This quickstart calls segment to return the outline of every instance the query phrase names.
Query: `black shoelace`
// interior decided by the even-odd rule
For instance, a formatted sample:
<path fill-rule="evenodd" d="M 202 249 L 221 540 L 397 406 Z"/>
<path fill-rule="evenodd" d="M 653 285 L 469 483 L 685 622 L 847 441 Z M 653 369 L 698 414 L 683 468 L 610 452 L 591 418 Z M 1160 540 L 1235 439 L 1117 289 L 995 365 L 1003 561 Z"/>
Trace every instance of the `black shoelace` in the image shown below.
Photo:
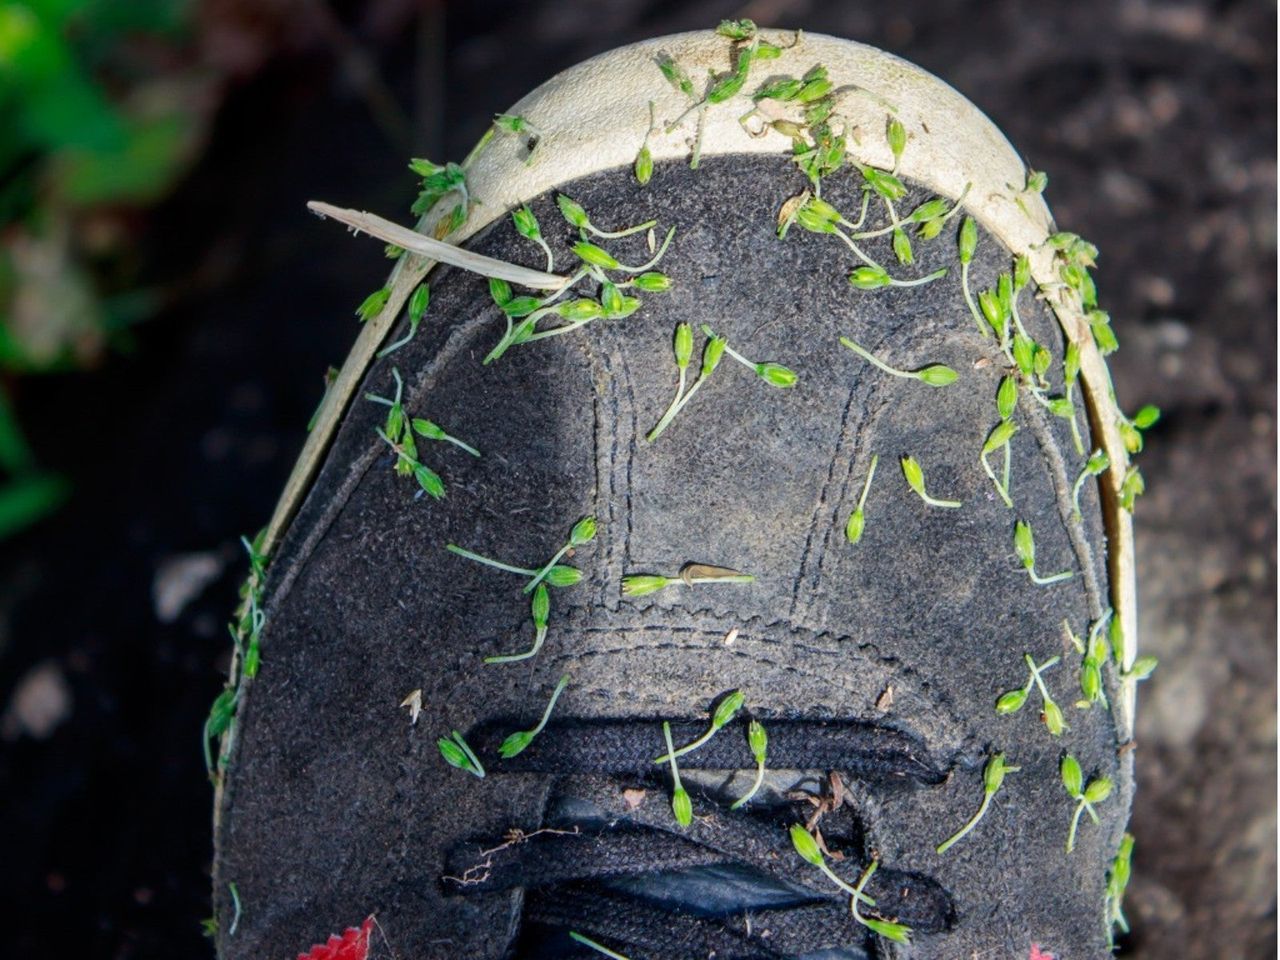
<path fill-rule="evenodd" d="M 734 812 L 714 788 L 686 785 L 694 799 L 695 822 L 683 830 L 671 815 L 666 767 L 653 762 L 663 751 L 658 722 L 566 720 L 554 721 L 526 751 L 491 770 L 491 775 L 536 773 L 556 778 L 540 827 L 465 843 L 449 853 L 445 890 L 463 897 L 522 890 L 522 929 L 513 953 L 521 960 L 598 955 L 572 944 L 568 930 L 583 934 L 634 960 L 858 960 L 876 955 L 870 933 L 851 918 L 848 896 L 794 853 L 787 827 L 808 817 L 814 808 L 805 802 L 754 803 Z M 945 779 L 916 740 L 900 732 L 859 722 L 768 721 L 770 769 L 833 771 L 887 790 L 935 785 Z M 873 914 L 897 919 L 923 934 L 949 927 L 953 911 L 950 896 L 934 879 L 885 864 L 874 875 L 866 891 L 878 902 Z M 829 865 L 851 885 L 867 858 L 857 813 L 844 805 L 824 816 L 819 825 L 834 856 Z M 755 770 L 741 722 L 734 722 L 697 750 L 680 757 L 681 772 L 722 771 Z M 494 749 L 512 725 L 491 722 L 468 735 L 483 749 Z M 706 728 L 693 722 L 672 725 L 677 744 L 690 741 Z"/>

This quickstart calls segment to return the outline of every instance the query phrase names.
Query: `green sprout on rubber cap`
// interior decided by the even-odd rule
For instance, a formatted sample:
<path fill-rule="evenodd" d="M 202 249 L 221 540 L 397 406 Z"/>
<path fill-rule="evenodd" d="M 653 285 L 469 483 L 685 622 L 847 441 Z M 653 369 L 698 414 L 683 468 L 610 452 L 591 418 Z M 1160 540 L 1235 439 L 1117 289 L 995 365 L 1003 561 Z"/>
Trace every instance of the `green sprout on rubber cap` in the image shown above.
<path fill-rule="evenodd" d="M 448 738 L 442 737 L 438 739 L 437 744 L 440 754 L 449 765 L 465 771 L 481 779 L 485 777 L 485 771 L 479 760 L 459 731 L 453 730 Z"/>
<path fill-rule="evenodd" d="M 1033 534 L 1030 525 L 1021 520 L 1015 522 L 1014 539 L 1014 547 L 1019 560 L 1033 582 L 1038 585 L 1048 585 L 1071 579 L 1074 575 L 1073 571 L 1069 570 L 1048 576 L 1042 576 L 1036 573 L 1035 568 L 1036 553 Z"/>
<path fill-rule="evenodd" d="M 846 540 L 851 544 L 857 544 L 862 537 L 865 526 L 865 519 L 864 508 L 878 462 L 878 455 L 873 454 L 859 499 L 856 507 L 850 516 L 845 529 Z"/>
<path fill-rule="evenodd" d="M 680 776 L 674 749 L 669 722 L 663 721 L 663 731 L 668 751 L 667 755 L 670 765 L 673 783 L 673 791 L 671 804 L 674 817 L 679 825 L 687 828 L 692 822 L 692 807 L 691 798 L 683 786 Z"/>
<path fill-rule="evenodd" d="M 1082 814 L 1087 812 L 1095 824 L 1101 822 L 1093 806 L 1108 798 L 1113 790 L 1113 783 L 1108 777 L 1100 777 L 1090 780 L 1085 786 L 1080 765 L 1073 755 L 1067 754 L 1062 760 L 1060 769 L 1063 786 L 1076 803 L 1066 843 L 1066 853 L 1073 853 L 1079 822 Z"/>
<path fill-rule="evenodd" d="M 918 461 L 909 454 L 900 459 L 903 475 L 911 489 L 928 505 L 944 508 L 954 509 L 963 506 L 960 501 L 940 499 L 931 496 L 926 492 L 923 471 Z"/>
<path fill-rule="evenodd" d="M 562 676 L 555 687 L 548 704 L 538 724 L 531 730 L 520 731 L 510 734 L 499 747 L 499 753 L 503 758 L 509 759 L 516 756 L 528 747 L 537 735 L 541 733 L 547 724 L 558 699 L 569 683 L 570 678 L 567 674 Z"/>
<path fill-rule="evenodd" d="M 748 791 L 730 806 L 731 811 L 739 809 L 750 801 L 762 786 L 765 772 L 768 739 L 766 729 L 755 719 L 751 719 L 748 728 L 748 744 L 757 766 L 754 780 Z"/>
<path fill-rule="evenodd" d="M 985 815 L 992 800 L 1001 787 L 1006 774 L 1018 771 L 1019 767 L 1006 765 L 1004 753 L 997 752 L 989 758 L 984 768 L 983 775 L 984 796 L 979 808 L 972 818 L 953 835 L 936 848 L 937 854 L 942 854 L 971 831 Z"/>
<path fill-rule="evenodd" d="M 1067 728 L 1062 710 L 1050 694 L 1042 677 L 1043 673 L 1060 662 L 1061 657 L 1055 656 L 1041 664 L 1037 665 L 1029 653 L 1023 655 L 1029 671 L 1029 678 L 1025 687 L 1008 691 L 1001 695 L 996 702 L 995 710 L 998 715 L 1008 715 L 1018 712 L 1026 703 L 1033 687 L 1037 687 L 1043 702 L 1041 717 L 1051 735 L 1060 736 Z"/>
<path fill-rule="evenodd" d="M 943 387 L 955 382 L 958 376 L 955 370 L 942 364 L 935 364 L 911 371 L 900 370 L 887 364 L 847 337 L 841 336 L 840 342 L 881 370 L 893 376 L 906 379 L 916 379 L 932 387 Z"/>
<path fill-rule="evenodd" d="M 678 749 L 672 750 L 670 746 L 668 753 L 656 758 L 653 763 L 659 764 L 684 755 L 704 745 L 721 729 L 731 721 L 744 704 L 745 698 L 741 690 L 734 690 L 719 703 L 714 712 L 708 729 L 699 737 Z"/>

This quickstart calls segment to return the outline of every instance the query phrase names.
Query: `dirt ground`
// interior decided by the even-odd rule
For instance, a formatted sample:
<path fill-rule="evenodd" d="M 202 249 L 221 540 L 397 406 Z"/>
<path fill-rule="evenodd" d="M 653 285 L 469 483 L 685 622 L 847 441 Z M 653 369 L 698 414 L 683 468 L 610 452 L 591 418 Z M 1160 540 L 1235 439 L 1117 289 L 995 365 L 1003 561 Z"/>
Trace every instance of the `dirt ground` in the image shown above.
<path fill-rule="evenodd" d="M 387 271 L 377 249 L 305 214 L 304 201 L 315 197 L 395 215 L 414 194 L 406 157 L 460 158 L 491 116 L 561 68 L 620 43 L 739 17 L 849 37 L 888 49 L 944 77 L 988 113 L 1050 181 L 1047 197 L 1060 223 L 1102 247 L 1098 283 L 1123 345 L 1112 366 L 1122 406 L 1154 402 L 1165 411 L 1141 460 L 1149 489 L 1137 508 L 1143 649 L 1162 658 L 1156 676 L 1141 689 L 1135 864 L 1124 953 L 1145 960 L 1274 957 L 1276 940 L 1276 185 L 1275 9 L 1273 3 L 1086 0 L 1070 4 L 919 0 L 854 4 L 808 0 L 417 3 L 401 0 L 335 6 L 334 19 L 319 18 L 317 1 L 208 5 L 207 43 L 230 44 L 261 64 L 227 99 L 202 162 L 178 193 L 154 214 L 145 256 L 174 306 L 138 332 L 136 351 L 99 369 L 30 383 L 18 404 L 43 460 L 73 478 L 77 495 L 58 517 L 5 546 L 0 561 L 0 807 L 7 865 L 0 873 L 0 910 L 11 955 L 133 958 L 207 955 L 198 922 L 208 914 L 209 802 L 198 733 L 227 661 L 225 623 L 243 565 L 235 538 L 263 524 L 301 443 L 328 365 L 339 363 L 357 330 L 351 310 Z"/>

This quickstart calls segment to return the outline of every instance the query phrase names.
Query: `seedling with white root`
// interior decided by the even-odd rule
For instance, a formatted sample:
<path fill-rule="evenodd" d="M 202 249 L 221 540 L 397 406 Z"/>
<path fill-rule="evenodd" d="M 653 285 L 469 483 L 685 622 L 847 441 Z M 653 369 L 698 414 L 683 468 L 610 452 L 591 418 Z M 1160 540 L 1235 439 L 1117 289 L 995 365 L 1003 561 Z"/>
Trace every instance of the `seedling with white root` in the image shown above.
<path fill-rule="evenodd" d="M 856 544 L 861 540 L 865 526 L 865 517 L 864 508 L 878 462 L 878 455 L 873 455 L 870 461 L 867 473 L 859 499 L 846 524 L 845 533 L 847 541 L 851 544 Z"/>
<path fill-rule="evenodd" d="M 1079 762 L 1072 755 L 1066 754 L 1061 762 L 1060 772 L 1063 785 L 1067 792 L 1076 803 L 1066 842 L 1066 851 L 1069 855 L 1074 849 L 1079 823 L 1082 814 L 1087 812 L 1095 825 L 1101 822 L 1093 806 L 1109 797 L 1113 789 L 1113 784 L 1109 777 L 1100 777 L 1092 779 L 1085 785 Z"/>
<path fill-rule="evenodd" d="M 1050 694 L 1042 676 L 1043 673 L 1060 662 L 1061 658 L 1056 655 L 1038 666 L 1030 654 L 1023 654 L 1030 674 L 1027 683 L 1023 688 L 1007 691 L 998 698 L 994 709 L 998 715 L 1006 715 L 1018 712 L 1028 700 L 1033 686 L 1037 688 L 1042 698 L 1043 704 L 1041 717 L 1051 735 L 1058 736 L 1068 729 L 1061 709 Z"/>
<path fill-rule="evenodd" d="M 669 748 L 667 753 L 653 760 L 655 764 L 660 764 L 694 751 L 705 744 L 721 729 L 732 721 L 745 702 L 745 698 L 741 690 L 734 690 L 717 705 L 708 728 L 701 736 L 678 749 Z"/>
<path fill-rule="evenodd" d="M 766 767 L 768 737 L 764 726 L 753 718 L 748 725 L 748 744 L 756 764 L 756 773 L 752 784 L 748 791 L 730 806 L 731 811 L 739 809 L 748 803 L 756 794 L 762 786 Z"/>
<path fill-rule="evenodd" d="M 1027 572 L 1032 582 L 1038 585 L 1049 585 L 1068 580 L 1074 576 L 1074 572 L 1069 570 L 1046 576 L 1039 575 L 1035 569 L 1036 553 L 1033 533 L 1030 525 L 1021 520 L 1015 522 L 1014 537 L 1014 547 L 1020 563 Z"/>
<path fill-rule="evenodd" d="M 856 886 L 851 886 L 835 873 L 826 863 L 821 849 L 816 839 L 802 824 L 792 824 L 790 834 L 795 850 L 804 860 L 820 869 L 828 879 L 851 897 L 851 913 L 855 921 L 881 936 L 896 942 L 910 943 L 911 927 L 900 923 L 864 916 L 860 911 L 860 903 L 873 908 L 877 903 L 863 891 L 878 867 L 878 861 L 872 861 L 863 872 Z"/>
<path fill-rule="evenodd" d="M 983 775 L 984 796 L 979 809 L 957 832 L 938 846 L 935 852 L 942 854 L 969 833 L 981 820 L 987 811 L 992 800 L 1001 787 L 1006 774 L 1019 771 L 1019 767 L 1007 765 L 1003 753 L 997 752 L 989 758 L 984 768 Z"/>
<path fill-rule="evenodd" d="M 622 580 L 622 592 L 624 596 L 635 597 L 648 595 L 673 586 L 682 586 L 691 587 L 707 584 L 748 584 L 754 582 L 754 576 L 730 568 L 691 563 L 684 566 L 678 575 L 671 577 L 662 575 L 638 574 L 624 576 Z"/>
<path fill-rule="evenodd" d="M 437 740 L 437 746 L 442 757 L 449 765 L 470 773 L 480 779 L 485 777 L 486 773 L 480 761 L 459 731 L 453 730 L 449 737 L 442 737 Z"/>
<path fill-rule="evenodd" d="M 548 704 L 538 724 L 530 730 L 518 731 L 509 735 L 499 747 L 499 753 L 505 759 L 509 759 L 524 751 L 543 730 L 546 726 L 561 694 L 569 683 L 570 677 L 566 674 L 560 678 L 552 694 Z"/>
<path fill-rule="evenodd" d="M 962 506 L 962 501 L 935 498 L 926 492 L 923 470 L 918 461 L 913 456 L 907 455 L 902 457 L 900 462 L 903 475 L 910 488 L 928 505 L 941 508 L 956 509 Z"/>
<path fill-rule="evenodd" d="M 954 369 L 941 364 L 933 364 L 914 370 L 902 370 L 889 365 L 849 338 L 841 336 L 840 342 L 866 360 L 889 375 L 905 379 L 915 379 L 932 387 L 944 387 L 956 381 L 958 375 Z"/>
<path fill-rule="evenodd" d="M 485 657 L 486 664 L 516 662 L 532 658 L 540 651 L 548 632 L 550 605 L 550 593 L 547 587 L 568 587 L 580 582 L 582 575 L 580 569 L 559 563 L 576 549 L 589 543 L 594 539 L 597 531 L 597 520 L 590 516 L 581 519 L 573 527 L 568 541 L 543 565 L 536 569 L 511 565 L 449 543 L 445 547 L 449 552 L 493 569 L 529 577 L 522 593 L 533 593 L 530 604 L 531 615 L 535 628 L 535 638 L 530 648 L 522 653 Z"/>
<path fill-rule="evenodd" d="M 673 791 L 671 803 L 674 818 L 681 827 L 687 828 L 692 822 L 692 807 L 691 798 L 682 784 L 677 763 L 669 722 L 663 721 L 663 731 L 667 749 L 666 759 L 670 765 L 673 784 Z"/>

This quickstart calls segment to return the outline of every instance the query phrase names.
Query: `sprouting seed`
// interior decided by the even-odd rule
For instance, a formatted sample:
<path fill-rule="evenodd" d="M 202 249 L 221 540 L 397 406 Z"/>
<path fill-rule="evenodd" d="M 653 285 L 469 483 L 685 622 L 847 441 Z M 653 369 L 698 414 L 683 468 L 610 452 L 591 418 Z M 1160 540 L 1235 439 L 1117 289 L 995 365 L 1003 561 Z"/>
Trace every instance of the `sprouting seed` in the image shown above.
<path fill-rule="evenodd" d="M 963 506 L 960 501 L 940 499 L 932 497 L 926 492 L 923 472 L 919 462 L 912 456 L 906 455 L 901 458 L 901 466 L 904 477 L 912 490 L 927 504 L 937 507 L 954 509 Z"/>
<path fill-rule="evenodd" d="M 900 370 L 889 365 L 849 338 L 842 336 L 839 341 L 847 347 L 881 370 L 893 376 L 906 379 L 916 379 L 930 386 L 943 387 L 955 382 L 958 376 L 955 370 L 942 364 L 934 364 L 912 371 Z"/>
<path fill-rule="evenodd" d="M 873 454 L 869 464 L 867 475 L 856 507 L 850 516 L 845 528 L 846 538 L 851 545 L 859 542 L 864 532 L 865 522 L 864 509 L 878 461 L 878 454 Z"/>
<path fill-rule="evenodd" d="M 612 950 L 576 931 L 571 930 L 569 933 L 570 938 L 576 942 L 579 943 L 612 960 L 629 960 L 629 958 L 617 952 Z"/>
<path fill-rule="evenodd" d="M 1110 458 L 1104 449 L 1097 449 L 1088 459 L 1084 467 L 1073 485 L 1072 491 L 1073 513 L 1073 520 L 1078 523 L 1083 520 L 1080 502 L 1080 494 L 1084 484 L 1089 477 L 1097 476 L 1105 472 L 1110 467 Z"/>
<path fill-rule="evenodd" d="M 893 921 L 864 917 L 859 910 L 859 896 L 855 895 L 851 902 L 852 915 L 855 921 L 865 926 L 878 935 L 894 942 L 910 944 L 912 930 L 908 925 Z M 860 894 L 878 867 L 878 861 L 873 860 L 864 871 L 855 889 L 855 894 Z"/>
<path fill-rule="evenodd" d="M 535 628 L 535 638 L 529 649 L 520 653 L 489 656 L 483 659 L 486 664 L 512 663 L 529 659 L 537 655 L 545 641 L 548 631 L 550 607 L 550 597 L 546 582 L 537 584 L 531 600 L 531 615 Z"/>
<path fill-rule="evenodd" d="M 534 569 L 514 566 L 497 561 L 450 543 L 445 548 L 450 552 L 498 570 L 530 577 L 535 576 L 539 571 Z M 581 581 L 582 575 L 580 570 L 570 566 L 556 564 L 548 573 L 544 581 L 551 586 L 556 587 L 572 586 Z"/>
<path fill-rule="evenodd" d="M 442 737 L 437 740 L 437 746 L 442 757 L 449 765 L 463 770 L 481 779 L 485 777 L 485 771 L 479 760 L 459 731 L 453 730 L 448 738 Z"/>
<path fill-rule="evenodd" d="M 1055 656 L 1038 665 L 1028 653 L 1023 655 L 1029 671 L 1029 679 L 1023 688 L 1007 691 L 998 698 L 995 708 L 997 715 L 1006 715 L 1018 712 L 1025 704 L 1033 687 L 1037 687 L 1043 702 L 1042 717 L 1051 735 L 1059 737 L 1067 728 L 1061 710 L 1050 694 L 1042 678 L 1043 673 L 1060 662 L 1061 657 Z"/>
<path fill-rule="evenodd" d="M 681 827 L 688 827 L 692 821 L 692 807 L 691 800 L 680 779 L 669 722 L 663 721 L 663 732 L 667 747 L 667 757 L 670 765 L 673 783 L 673 793 L 671 803 L 674 817 Z"/>
<path fill-rule="evenodd" d="M 894 169 L 896 170 L 907 143 L 907 135 L 904 125 L 895 117 L 889 117 L 887 125 L 887 138 L 894 161 Z"/>
<path fill-rule="evenodd" d="M 790 369 L 774 362 L 758 362 L 750 360 L 729 346 L 726 339 L 718 336 L 707 324 L 702 324 L 700 328 L 707 337 L 713 340 L 720 340 L 724 343 L 723 351 L 736 361 L 750 369 L 760 378 L 771 385 L 782 388 L 793 387 L 797 381 L 797 375 Z"/>
<path fill-rule="evenodd" d="M 1008 490 L 1007 468 L 1004 480 L 997 476 L 987 457 L 997 450 L 1004 449 L 1006 459 L 1006 468 L 1009 461 L 1008 445 L 1018 429 L 1017 424 L 1008 419 L 1002 419 L 992 430 L 984 443 L 980 453 L 980 463 L 1007 507 L 1012 508 L 1013 503 Z"/>
<path fill-rule="evenodd" d="M 753 718 L 748 725 L 748 744 L 757 766 L 755 777 L 751 786 L 748 791 L 730 806 L 731 810 L 739 809 L 751 800 L 759 790 L 763 782 L 765 771 L 768 737 L 764 726 Z"/>
<path fill-rule="evenodd" d="M 649 145 L 649 140 L 656 128 L 655 107 L 652 99 L 649 103 L 650 125 L 646 132 L 640 148 L 636 156 L 633 166 L 635 177 L 640 185 L 647 185 L 653 175 L 653 157 Z"/>
<path fill-rule="evenodd" d="M 407 306 L 407 315 L 409 322 L 409 329 L 403 337 L 387 346 L 378 352 L 377 357 L 383 358 L 401 348 L 413 339 L 424 315 L 429 305 L 430 297 L 429 285 L 424 282 L 415 287 L 409 298 Z"/>
<path fill-rule="evenodd" d="M 1067 580 L 1074 576 L 1074 571 L 1068 570 L 1045 577 L 1035 573 L 1035 561 L 1036 557 L 1033 533 L 1030 525 L 1021 520 L 1015 522 L 1014 537 L 1014 545 L 1015 551 L 1022 565 L 1029 575 L 1032 581 L 1038 585 L 1048 585 Z"/>
<path fill-rule="evenodd" d="M 976 220 L 971 216 L 967 216 L 963 219 L 958 239 L 959 258 L 961 263 L 961 287 L 966 304 L 983 338 L 988 335 L 986 327 L 983 322 L 983 316 L 975 304 L 970 287 L 969 276 L 970 267 L 976 248 L 978 238 Z"/>
<path fill-rule="evenodd" d="M 660 764 L 670 759 L 684 755 L 704 745 L 717 732 L 731 721 L 744 704 L 745 698 L 741 690 L 734 690 L 717 705 L 707 731 L 693 741 L 672 752 L 670 747 L 668 753 L 655 759 L 654 763 Z"/>
<path fill-rule="evenodd" d="M 855 889 L 835 873 L 826 863 L 821 850 L 816 840 L 803 824 L 791 824 L 790 835 L 794 849 L 801 858 L 812 865 L 817 867 L 837 886 L 850 896 L 854 901 L 861 900 L 869 906 L 875 906 L 875 901 L 859 889 Z"/>
<path fill-rule="evenodd" d="M 622 592 L 624 596 L 636 597 L 651 594 L 671 586 L 684 585 L 690 587 L 701 584 L 746 584 L 754 582 L 754 576 L 729 568 L 700 564 L 686 564 L 677 577 L 646 574 L 627 575 L 622 578 Z"/>
<path fill-rule="evenodd" d="M 993 798 L 1002 786 L 1005 775 L 1012 772 L 1016 772 L 1021 768 L 1006 764 L 1004 754 L 998 751 L 988 759 L 983 772 L 983 781 L 984 795 L 980 806 L 971 819 L 967 822 L 952 836 L 937 846 L 936 853 L 942 854 L 971 831 L 985 815 Z"/>
<path fill-rule="evenodd" d="M 1122 911 L 1123 900 L 1131 875 L 1131 863 L 1135 840 L 1131 834 L 1124 833 L 1119 848 L 1108 873 L 1107 884 L 1107 917 L 1110 937 L 1112 928 L 1118 928 L 1124 933 L 1129 932 L 1129 925 Z"/>
<path fill-rule="evenodd" d="M 516 229 L 519 235 L 536 243 L 542 250 L 546 257 L 546 271 L 551 272 L 554 266 L 554 258 L 551 250 L 541 232 L 537 219 L 529 205 L 525 204 L 513 211 L 512 218 Z"/>
<path fill-rule="evenodd" d="M 997 410 L 1002 419 L 1009 419 L 1015 410 L 1018 397 L 1018 383 L 1016 377 L 1012 375 L 1008 375 L 1002 378 L 997 393 Z"/>
<path fill-rule="evenodd" d="M 538 734 L 545 728 L 558 699 L 570 680 L 568 674 L 562 676 L 555 687 L 548 704 L 538 724 L 533 729 L 513 733 L 507 737 L 499 747 L 499 753 L 504 759 L 509 759 L 517 755 L 527 748 Z"/>
<path fill-rule="evenodd" d="M 561 547 L 525 586 L 523 592 L 528 593 L 532 591 L 561 559 L 571 550 L 585 545 L 593 540 L 597 531 L 597 519 L 592 516 L 587 516 L 578 521 L 571 530 L 569 541 Z"/>
<path fill-rule="evenodd" d="M 542 133 L 533 123 L 523 116 L 508 114 L 499 114 L 494 117 L 494 126 L 500 130 L 520 137 L 528 153 L 525 159 L 526 165 L 533 162 L 534 152 L 542 139 Z"/>
<path fill-rule="evenodd" d="M 1136 658 L 1131 668 L 1123 674 L 1123 678 L 1137 682 L 1148 679 L 1154 672 L 1158 665 L 1158 658 L 1153 655 L 1146 655 Z"/>
<path fill-rule="evenodd" d="M 686 391 L 687 370 L 692 354 L 693 343 L 692 338 L 692 329 L 689 323 L 683 322 L 676 326 L 673 348 L 678 372 L 678 381 L 676 393 L 671 403 L 658 422 L 645 438 L 652 443 L 666 428 L 679 410 Z"/>
<path fill-rule="evenodd" d="M 1086 811 L 1095 824 L 1101 822 L 1093 806 L 1108 798 L 1113 790 L 1113 784 L 1110 778 L 1104 777 L 1095 778 L 1084 784 L 1082 771 L 1079 762 L 1072 755 L 1066 754 L 1061 763 L 1060 772 L 1063 785 L 1070 796 L 1077 802 L 1072 818 L 1065 849 L 1068 854 L 1073 851 L 1080 818 Z"/>
<path fill-rule="evenodd" d="M 590 219 L 584 207 L 564 194 L 558 194 L 556 203 L 564 217 L 573 227 L 602 239 L 616 239 L 647 230 L 656 225 L 657 221 L 652 220 L 616 231 L 603 231 L 596 227 Z"/>
<path fill-rule="evenodd" d="M 432 421 L 424 418 L 413 418 L 411 422 L 413 430 L 420 436 L 426 439 L 447 442 L 454 445 L 475 457 L 481 457 L 480 452 L 468 444 L 449 434 Z"/>

